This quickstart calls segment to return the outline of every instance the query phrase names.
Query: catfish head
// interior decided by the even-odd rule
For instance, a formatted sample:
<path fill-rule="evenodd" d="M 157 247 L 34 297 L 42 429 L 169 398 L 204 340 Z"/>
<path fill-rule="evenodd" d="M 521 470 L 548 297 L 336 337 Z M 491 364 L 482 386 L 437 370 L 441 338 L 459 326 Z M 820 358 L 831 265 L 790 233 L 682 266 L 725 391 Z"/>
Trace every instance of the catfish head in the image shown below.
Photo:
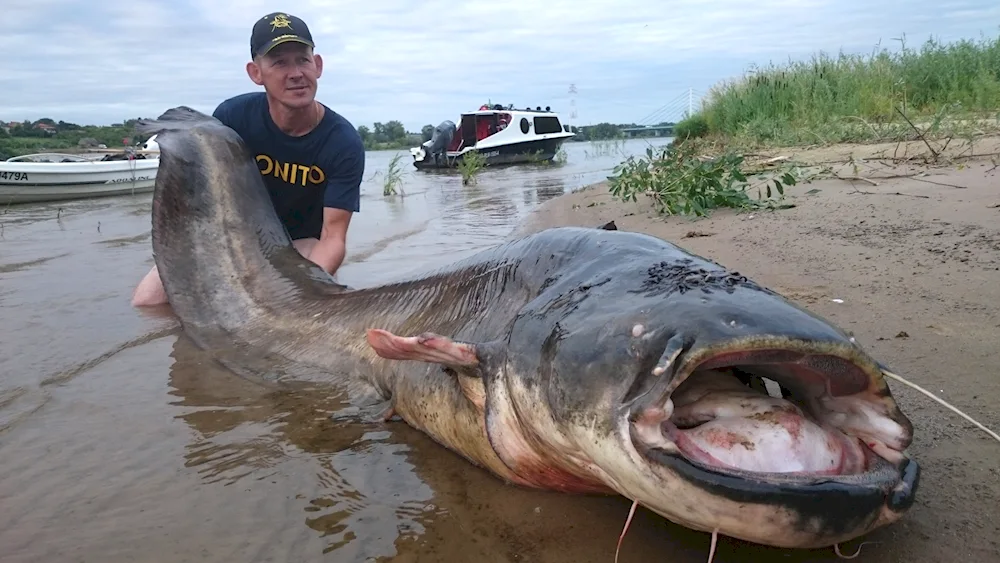
<path fill-rule="evenodd" d="M 520 485 L 571 492 L 616 492 L 681 525 L 776 547 L 814 548 L 846 541 L 898 520 L 913 503 L 920 467 L 904 453 L 912 439 L 912 425 L 894 403 L 881 366 L 840 329 L 743 277 L 685 254 L 683 258 L 658 262 L 621 259 L 615 266 L 567 275 L 543 289 L 519 311 L 502 335 L 489 341 L 469 342 L 433 333 L 402 337 L 380 329 L 368 331 L 369 344 L 384 358 L 438 363 L 450 368 L 471 401 L 480 405 L 491 446 Z"/>

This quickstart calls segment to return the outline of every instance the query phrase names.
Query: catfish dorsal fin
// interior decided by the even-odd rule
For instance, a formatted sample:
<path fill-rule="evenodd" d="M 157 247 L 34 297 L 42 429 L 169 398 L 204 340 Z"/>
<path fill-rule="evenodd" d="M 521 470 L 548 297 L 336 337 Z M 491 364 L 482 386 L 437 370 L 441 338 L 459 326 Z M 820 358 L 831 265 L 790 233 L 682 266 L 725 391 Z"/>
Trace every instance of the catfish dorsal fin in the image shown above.
<path fill-rule="evenodd" d="M 203 113 L 186 106 L 179 106 L 167 110 L 156 119 L 139 119 L 135 125 L 135 130 L 139 135 L 156 134 L 168 131 L 177 131 L 190 129 L 202 125 L 214 123 L 222 126 L 221 122 L 214 117 Z"/>

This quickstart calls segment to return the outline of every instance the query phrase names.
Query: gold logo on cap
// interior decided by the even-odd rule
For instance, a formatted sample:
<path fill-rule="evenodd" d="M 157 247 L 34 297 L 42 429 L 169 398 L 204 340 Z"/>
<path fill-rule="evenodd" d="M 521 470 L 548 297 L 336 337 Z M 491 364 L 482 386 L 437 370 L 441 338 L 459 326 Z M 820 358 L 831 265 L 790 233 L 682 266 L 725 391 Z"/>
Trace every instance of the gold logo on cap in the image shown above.
<path fill-rule="evenodd" d="M 278 28 L 286 28 L 292 30 L 291 24 L 290 20 L 286 14 L 277 14 L 274 18 L 270 23 L 273 31 Z"/>

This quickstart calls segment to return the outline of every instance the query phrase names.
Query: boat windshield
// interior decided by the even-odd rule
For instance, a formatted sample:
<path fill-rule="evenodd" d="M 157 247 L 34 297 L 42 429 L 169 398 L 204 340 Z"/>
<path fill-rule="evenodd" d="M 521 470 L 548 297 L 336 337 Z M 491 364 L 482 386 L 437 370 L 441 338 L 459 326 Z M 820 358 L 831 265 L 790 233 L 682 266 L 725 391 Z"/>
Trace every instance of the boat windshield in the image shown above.
<path fill-rule="evenodd" d="M 87 162 L 91 160 L 79 155 L 60 153 L 36 153 L 34 154 L 23 155 L 9 158 L 6 162 L 26 162 L 49 163 L 74 162 Z"/>

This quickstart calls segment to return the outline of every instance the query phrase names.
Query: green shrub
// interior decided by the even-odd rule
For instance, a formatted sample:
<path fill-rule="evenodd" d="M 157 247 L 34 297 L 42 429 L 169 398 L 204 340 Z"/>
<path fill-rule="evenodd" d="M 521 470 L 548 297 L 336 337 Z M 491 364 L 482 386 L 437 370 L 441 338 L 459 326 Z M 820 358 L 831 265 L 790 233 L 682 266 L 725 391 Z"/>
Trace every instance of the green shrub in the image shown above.
<path fill-rule="evenodd" d="M 708 124 L 704 116 L 700 113 L 696 113 L 678 122 L 674 127 L 674 137 L 681 140 L 693 138 L 698 138 L 707 135 L 709 131 Z"/>

